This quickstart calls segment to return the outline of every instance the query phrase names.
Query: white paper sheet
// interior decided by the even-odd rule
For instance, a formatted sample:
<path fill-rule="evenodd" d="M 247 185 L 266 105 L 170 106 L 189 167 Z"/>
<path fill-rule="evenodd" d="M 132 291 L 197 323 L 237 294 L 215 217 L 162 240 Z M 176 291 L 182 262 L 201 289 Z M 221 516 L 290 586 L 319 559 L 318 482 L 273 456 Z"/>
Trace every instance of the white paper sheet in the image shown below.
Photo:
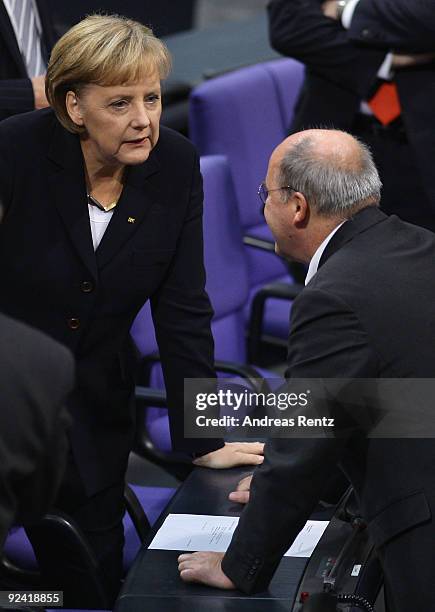
<path fill-rule="evenodd" d="M 329 523 L 329 521 L 319 521 L 309 520 L 305 525 L 296 538 L 290 548 L 285 554 L 284 556 L 300 557 L 310 557 Z"/>
<path fill-rule="evenodd" d="M 149 546 L 150 549 L 175 550 L 190 552 L 203 551 L 225 552 L 229 545 L 234 531 L 238 523 L 238 517 L 184 514 L 169 514 Z M 309 520 L 301 531 L 290 548 L 284 556 L 309 557 L 326 529 L 329 521 L 313 521 Z"/>

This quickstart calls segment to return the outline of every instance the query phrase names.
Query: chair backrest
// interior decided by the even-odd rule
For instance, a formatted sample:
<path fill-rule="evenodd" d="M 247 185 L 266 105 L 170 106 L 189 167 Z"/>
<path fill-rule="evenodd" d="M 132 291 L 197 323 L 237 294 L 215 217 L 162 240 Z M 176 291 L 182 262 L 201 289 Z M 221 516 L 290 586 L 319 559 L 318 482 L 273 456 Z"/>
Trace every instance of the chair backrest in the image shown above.
<path fill-rule="evenodd" d="M 246 363 L 245 322 L 243 311 L 249 295 L 248 274 L 242 240 L 242 235 L 232 180 L 227 159 L 223 156 L 209 156 L 200 159 L 204 191 L 204 214 L 203 218 L 204 236 L 204 258 L 207 277 L 206 287 L 214 309 L 214 316 L 212 322 L 212 330 L 215 342 L 215 359 Z M 157 349 L 150 309 L 148 304 L 141 309 L 132 327 L 132 335 L 139 350 L 144 357 Z M 146 415 L 147 428 L 150 439 L 161 450 L 170 452 L 171 446 L 168 423 L 164 411 L 158 408 L 148 408 Z M 162 371 L 160 365 L 156 365 L 152 368 L 149 382 L 152 387 L 163 388 L 164 384 Z"/>
<path fill-rule="evenodd" d="M 189 121 L 189 135 L 201 155 L 210 155 L 221 154 L 228 157 L 233 178 L 242 226 L 245 229 L 264 222 L 256 196 L 257 187 L 266 175 L 268 160 L 272 151 L 286 135 L 293 115 L 294 105 L 303 77 L 303 65 L 293 59 L 280 59 L 240 69 L 203 83 L 194 89 L 190 98 Z"/>
<path fill-rule="evenodd" d="M 292 59 L 285 59 L 275 61 L 265 62 L 262 66 L 272 77 L 275 87 L 281 115 L 282 123 L 284 130 L 284 135 L 288 134 L 294 117 L 295 108 L 304 77 L 304 65 L 297 61 Z"/>
<path fill-rule="evenodd" d="M 204 255 L 207 278 L 206 287 L 215 312 L 212 324 L 212 328 L 215 341 L 215 358 L 244 362 L 246 361 L 245 345 L 245 325 L 242 310 L 248 299 L 248 273 L 242 239 L 242 233 L 232 179 L 227 159 L 223 156 L 207 156 L 200 159 L 204 188 Z"/>
<path fill-rule="evenodd" d="M 134 321 L 130 331 L 139 352 L 142 357 L 148 356 L 158 351 L 158 347 L 155 335 L 154 326 L 152 320 L 150 305 L 149 300 L 140 310 Z"/>
<path fill-rule="evenodd" d="M 222 156 L 210 156 L 201 159 L 201 169 L 204 187 L 204 257 L 207 276 L 207 290 L 215 312 L 212 324 L 215 340 L 217 358 L 245 362 L 244 322 L 242 310 L 247 301 L 249 292 L 246 264 L 242 241 L 242 235 L 232 180 L 227 160 Z M 149 302 L 141 309 L 130 331 L 140 352 L 143 357 L 157 351 L 157 347 Z"/>

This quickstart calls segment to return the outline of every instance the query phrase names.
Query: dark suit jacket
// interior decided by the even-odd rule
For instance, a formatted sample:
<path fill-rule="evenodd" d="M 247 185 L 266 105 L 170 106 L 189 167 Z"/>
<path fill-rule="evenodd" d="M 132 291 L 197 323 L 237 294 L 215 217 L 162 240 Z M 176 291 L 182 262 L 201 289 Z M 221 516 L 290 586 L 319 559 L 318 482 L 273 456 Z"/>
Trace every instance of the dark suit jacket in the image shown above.
<path fill-rule="evenodd" d="M 362 101 L 370 97 L 376 82 L 376 75 L 387 51 L 392 49 L 389 43 L 399 42 L 398 16 L 402 15 L 400 34 L 403 39 L 408 28 L 410 41 L 420 36 L 424 21 L 432 10 L 424 0 L 406 1 L 407 9 L 393 8 L 394 0 L 361 0 L 356 10 L 350 32 L 344 30 L 340 23 L 322 15 L 320 0 L 273 0 L 268 4 L 271 44 L 276 50 L 284 55 L 298 59 L 306 65 L 306 77 L 298 103 L 291 131 L 298 131 L 308 127 L 329 126 L 350 131 Z M 406 134 L 419 169 L 423 187 L 435 215 L 435 186 L 432 177 L 432 160 L 435 155 L 435 116 L 432 110 L 435 105 L 435 63 L 422 67 L 397 71 L 395 78 L 398 88 Z M 429 34 L 422 38 L 421 50 L 435 50 L 433 40 L 434 16 L 432 11 L 428 27 Z M 420 14 L 407 21 L 408 14 L 414 12 L 414 4 L 419 7 Z M 386 27 L 391 18 L 391 35 Z M 398 6 L 403 7 L 406 2 L 398 2 Z M 402 47 L 407 50 L 406 41 Z"/>
<path fill-rule="evenodd" d="M 356 41 L 383 49 L 388 48 L 404 52 L 415 53 L 434 52 L 435 48 L 434 38 L 435 34 L 435 15 L 432 3 L 425 0 L 360 0 L 355 9 L 349 31 L 350 37 Z"/>
<path fill-rule="evenodd" d="M 255 473 L 251 490 L 251 499 L 243 514 L 223 563 L 224 571 L 240 589 L 250 592 L 266 588 L 281 558 L 314 508 L 323 484 L 338 462 L 353 484 L 372 538 L 379 551 L 385 574 L 385 581 L 394 593 L 394 612 L 435 609 L 435 561 L 432 544 L 435 538 L 435 445 L 433 440 L 403 439 L 378 439 L 361 436 L 355 439 L 271 440 L 266 445 L 264 464 Z M 295 301 L 292 308 L 287 377 L 292 378 L 382 378 L 435 377 L 435 316 L 434 312 L 435 234 L 406 223 L 393 216 L 387 217 L 376 208 L 367 208 L 343 225 L 333 237 L 323 255 L 318 272 Z"/>
<path fill-rule="evenodd" d="M 356 8 L 349 32 L 349 37 L 357 44 L 372 49 L 395 50 L 406 53 L 417 52 L 417 53 L 430 52 L 435 53 L 435 11 L 432 3 L 425 0 L 360 0 Z M 433 110 L 435 106 L 435 59 L 432 63 L 396 71 L 395 78 L 403 111 L 403 117 L 408 138 L 419 167 L 426 193 L 429 195 L 435 215 L 435 185 L 433 179 L 433 161 L 435 154 L 435 116 Z"/>
<path fill-rule="evenodd" d="M 15 114 L 29 111 L 34 109 L 34 98 L 32 84 L 27 74 L 27 70 L 22 58 L 8 13 L 2 1 L 0 1 L 0 120 Z M 52 47 L 56 41 L 50 11 L 46 0 L 37 0 L 38 7 L 43 33 L 43 54 L 47 62 Z"/>
<path fill-rule="evenodd" d="M 134 356 L 129 329 L 139 309 L 150 298 L 167 390 L 173 445 L 180 450 L 206 452 L 223 444 L 212 440 L 183 440 L 183 378 L 188 377 L 213 378 L 213 342 L 210 330 L 212 311 L 205 287 L 202 240 L 202 185 L 196 153 L 188 140 L 167 128 L 162 127 L 159 142 L 145 163 L 130 168 L 121 198 L 97 251 L 93 250 L 88 212 L 83 162 L 79 139 L 61 127 L 50 109 L 8 119 L 0 124 L 0 193 L 7 210 L 0 231 L 0 279 L 9 289 L 0 296 L 1 309 L 47 332 L 72 350 L 77 358 L 78 384 L 70 403 L 74 417 L 72 446 L 88 491 L 98 490 L 123 477 L 132 440 L 134 413 L 132 403 Z"/>
<path fill-rule="evenodd" d="M 343 129 L 350 129 L 354 116 L 358 112 L 361 99 L 366 99 L 371 91 L 378 70 L 385 57 L 385 52 L 360 48 L 350 41 L 347 33 L 338 22 L 325 17 L 322 12 L 320 0 L 271 0 L 268 5 L 269 19 L 269 32 L 272 46 L 280 53 L 297 59 L 306 65 L 306 78 L 296 110 L 292 131 L 320 125 L 328 125 Z"/>
<path fill-rule="evenodd" d="M 0 412 L 0 551 L 8 529 L 13 522 L 26 523 L 37 520 L 49 506 L 53 500 L 63 472 L 67 447 L 66 428 L 70 421 L 66 408 L 66 399 L 73 386 L 73 358 L 65 348 L 43 334 L 5 316 L 0 313 L 0 392 L 2 400 L 2 408 Z"/>

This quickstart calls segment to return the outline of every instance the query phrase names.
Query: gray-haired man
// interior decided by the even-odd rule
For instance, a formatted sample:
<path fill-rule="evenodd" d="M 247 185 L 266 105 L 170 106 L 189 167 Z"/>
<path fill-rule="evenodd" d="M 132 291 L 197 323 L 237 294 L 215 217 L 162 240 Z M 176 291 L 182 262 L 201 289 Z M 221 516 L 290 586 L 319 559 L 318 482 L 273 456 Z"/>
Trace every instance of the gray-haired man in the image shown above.
<path fill-rule="evenodd" d="M 268 194 L 264 215 L 275 236 L 278 252 L 309 265 L 306 288 L 293 303 L 290 329 L 287 378 L 435 378 L 435 284 L 435 234 L 404 222 L 394 216 L 388 217 L 378 209 L 381 184 L 368 150 L 350 135 L 339 131 L 311 130 L 289 136 L 272 154 L 265 183 Z M 435 560 L 432 549 L 435 538 L 435 446 L 432 440 L 368 438 L 351 439 L 271 440 L 266 444 L 264 464 L 255 472 L 247 505 L 227 553 L 197 553 L 179 556 L 181 579 L 226 588 L 237 588 L 249 593 L 266 589 L 283 555 L 315 507 L 323 482 L 338 463 L 353 484 L 384 570 L 388 609 L 397 612 L 435 609 Z"/>

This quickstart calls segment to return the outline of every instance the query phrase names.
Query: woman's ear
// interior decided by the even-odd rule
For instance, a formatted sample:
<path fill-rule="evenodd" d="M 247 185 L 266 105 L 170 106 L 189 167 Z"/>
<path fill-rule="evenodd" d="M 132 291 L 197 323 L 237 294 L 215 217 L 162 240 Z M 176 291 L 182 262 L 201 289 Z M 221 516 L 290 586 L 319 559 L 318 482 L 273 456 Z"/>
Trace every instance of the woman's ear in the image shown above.
<path fill-rule="evenodd" d="M 74 123 L 79 126 L 83 126 L 84 124 L 80 103 L 76 93 L 71 90 L 66 93 L 66 108 L 69 116 Z"/>

